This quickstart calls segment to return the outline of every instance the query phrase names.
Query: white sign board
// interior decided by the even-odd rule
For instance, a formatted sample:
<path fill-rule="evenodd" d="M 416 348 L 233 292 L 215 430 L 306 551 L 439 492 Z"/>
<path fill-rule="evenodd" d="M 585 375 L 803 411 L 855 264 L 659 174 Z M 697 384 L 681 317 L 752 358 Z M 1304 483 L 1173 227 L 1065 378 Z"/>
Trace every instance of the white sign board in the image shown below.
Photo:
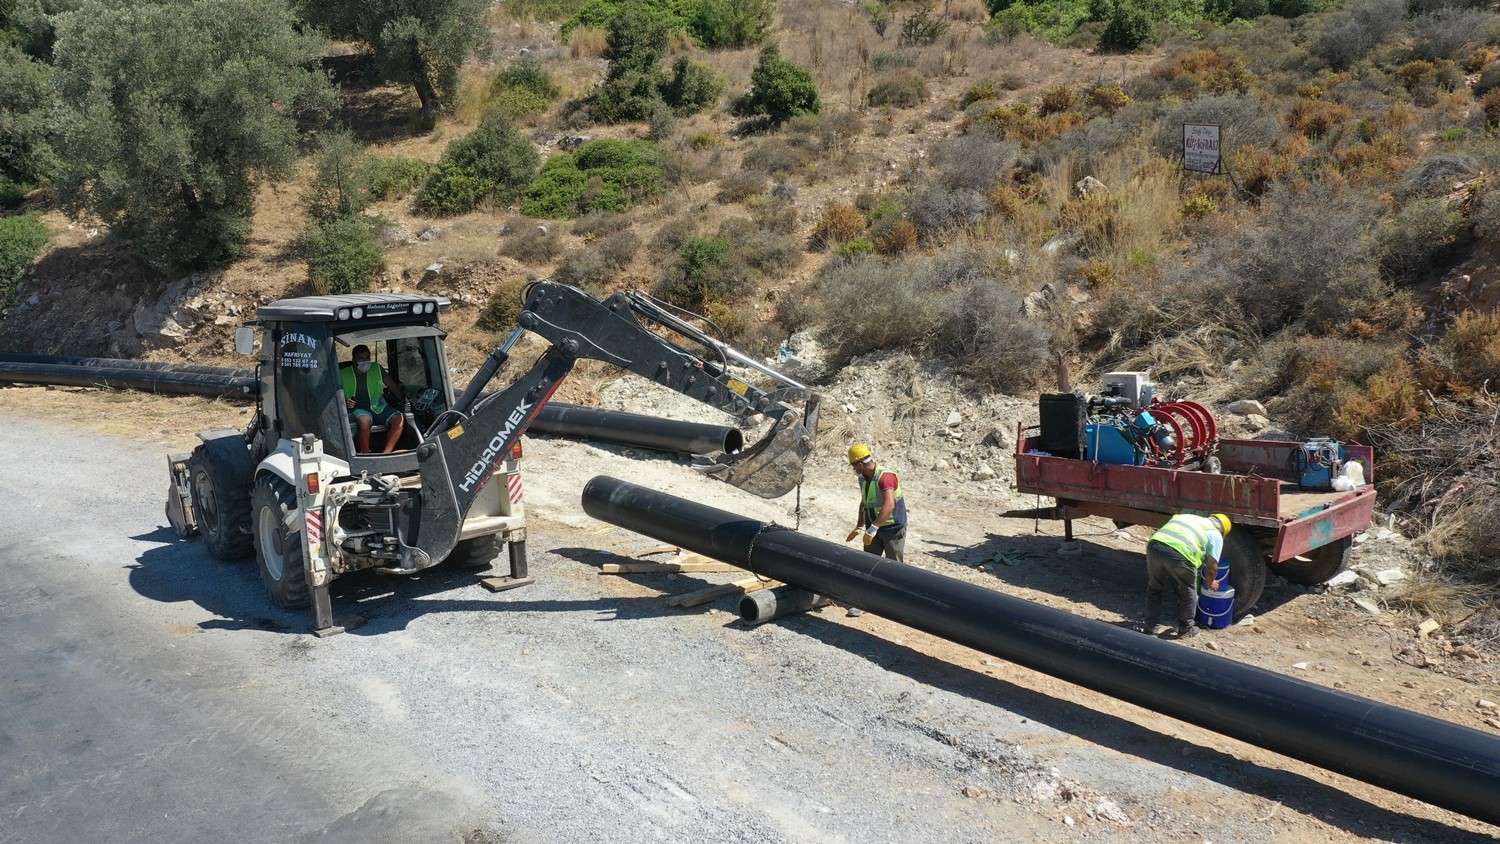
<path fill-rule="evenodd" d="M 1220 126 L 1211 124 L 1183 124 L 1183 169 L 1190 171 L 1218 174 L 1222 172 L 1220 138 Z"/>

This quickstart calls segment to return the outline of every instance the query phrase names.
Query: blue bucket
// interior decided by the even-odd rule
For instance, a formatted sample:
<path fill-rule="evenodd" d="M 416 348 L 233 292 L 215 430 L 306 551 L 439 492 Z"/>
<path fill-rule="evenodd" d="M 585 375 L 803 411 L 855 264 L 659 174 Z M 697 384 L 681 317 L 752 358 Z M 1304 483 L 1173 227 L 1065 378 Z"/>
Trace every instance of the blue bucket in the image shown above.
<path fill-rule="evenodd" d="M 1205 586 L 1200 589 L 1196 615 L 1196 622 L 1199 627 L 1211 629 L 1225 629 L 1233 624 L 1233 609 L 1235 594 L 1233 587 L 1226 587 L 1221 590 L 1211 590 Z"/>

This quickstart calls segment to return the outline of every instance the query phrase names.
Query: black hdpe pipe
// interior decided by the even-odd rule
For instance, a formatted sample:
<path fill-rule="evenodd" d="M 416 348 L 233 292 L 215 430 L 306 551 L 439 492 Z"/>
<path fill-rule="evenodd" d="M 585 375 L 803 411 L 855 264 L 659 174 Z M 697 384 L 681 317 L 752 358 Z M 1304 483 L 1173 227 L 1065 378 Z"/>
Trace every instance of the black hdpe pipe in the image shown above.
<path fill-rule="evenodd" d="M 0 361 L 0 382 L 43 385 L 125 389 L 176 395 L 195 395 L 219 398 L 254 396 L 258 388 L 256 382 L 243 371 L 229 370 L 232 374 L 213 374 L 201 372 L 105 366 L 74 366 L 58 364 L 24 363 Z"/>
<path fill-rule="evenodd" d="M 0 382 L 139 390 L 148 392 L 221 398 L 254 396 L 259 388 L 252 370 L 119 359 L 29 355 L 0 353 Z M 548 403 L 529 427 L 534 432 L 583 438 L 686 454 L 733 453 L 743 449 L 743 434 L 736 428 L 678 421 L 630 413 L 603 410 L 561 403 Z"/>
<path fill-rule="evenodd" d="M 946 639 L 1239 740 L 1496 825 L 1500 825 L 1500 737 L 1309 683 L 1090 619 L 1086 619 L 796 532 L 600 475 L 585 485 L 582 506 L 590 516 L 868 611 Z"/>
<path fill-rule="evenodd" d="M 152 361 L 54 355 L 37 355 L 0 352 L 0 364 L 21 363 L 116 369 L 139 369 L 175 373 L 188 372 L 222 376 L 247 380 L 254 380 L 254 370 L 193 364 L 182 364 Z"/>
<path fill-rule="evenodd" d="M 584 437 L 664 451 L 691 454 L 706 454 L 714 452 L 734 453 L 743 449 L 743 435 L 737 428 L 679 421 L 631 413 L 557 403 L 546 404 L 529 427 L 530 431 L 574 437 Z"/>
<path fill-rule="evenodd" d="M 783 586 L 749 593 L 741 597 L 738 610 L 741 620 L 748 624 L 756 625 L 828 605 L 831 601 L 824 597 L 800 588 Z"/>

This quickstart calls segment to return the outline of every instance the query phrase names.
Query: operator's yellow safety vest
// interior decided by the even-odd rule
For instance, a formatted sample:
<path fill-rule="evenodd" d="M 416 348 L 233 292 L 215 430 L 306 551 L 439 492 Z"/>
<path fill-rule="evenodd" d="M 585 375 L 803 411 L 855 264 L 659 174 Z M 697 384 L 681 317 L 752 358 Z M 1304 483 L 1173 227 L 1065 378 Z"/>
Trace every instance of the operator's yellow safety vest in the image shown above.
<path fill-rule="evenodd" d="M 1186 514 L 1174 516 L 1151 536 L 1151 541 L 1159 542 L 1177 551 L 1196 569 L 1200 570 L 1211 547 L 1210 536 L 1215 530 L 1213 518 Z"/>
<path fill-rule="evenodd" d="M 379 365 L 372 363 L 371 367 L 364 375 L 370 402 L 369 410 L 377 415 L 386 409 L 387 403 L 384 397 L 383 371 Z M 353 364 L 341 367 L 342 384 L 346 399 L 355 399 L 357 394 L 357 386 L 356 377 L 359 373 Z"/>
<path fill-rule="evenodd" d="M 863 493 L 862 507 L 864 511 L 866 524 L 873 524 L 881 509 L 880 480 L 888 471 L 878 466 L 869 482 L 861 478 Z M 876 527 L 882 527 L 906 524 L 907 517 L 903 494 L 898 475 L 897 485 L 894 489 L 895 506 L 891 515 L 885 522 Z"/>

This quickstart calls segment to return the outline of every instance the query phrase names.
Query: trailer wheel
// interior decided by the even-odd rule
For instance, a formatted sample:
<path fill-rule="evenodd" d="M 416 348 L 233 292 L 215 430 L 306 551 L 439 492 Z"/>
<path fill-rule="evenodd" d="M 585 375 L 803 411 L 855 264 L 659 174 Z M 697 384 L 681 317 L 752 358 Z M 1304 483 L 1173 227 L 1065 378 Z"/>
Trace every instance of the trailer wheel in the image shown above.
<path fill-rule="evenodd" d="M 304 553 L 295 492 L 290 484 L 275 475 L 268 475 L 257 482 L 254 494 L 255 546 L 262 581 L 274 603 L 283 608 L 294 609 L 309 606 L 310 596 L 305 567 Z"/>
<path fill-rule="evenodd" d="M 458 542 L 448 559 L 452 565 L 459 568 L 479 570 L 489 568 L 499 555 L 501 543 L 497 535 L 489 534 Z"/>
<path fill-rule="evenodd" d="M 195 516 L 199 531 L 211 556 L 220 561 L 235 561 L 249 558 L 253 553 L 250 529 L 251 505 L 249 491 L 237 482 L 229 468 L 215 465 L 211 451 L 201 444 L 190 454 L 188 466 Z"/>
<path fill-rule="evenodd" d="M 1352 537 L 1346 537 L 1312 550 L 1308 554 L 1269 566 L 1271 571 L 1291 582 L 1303 585 L 1314 585 L 1323 583 L 1343 571 L 1348 562 L 1353 544 Z"/>
<path fill-rule="evenodd" d="M 1248 612 L 1261 598 L 1266 580 L 1266 568 L 1265 557 L 1258 539 L 1251 530 L 1239 526 L 1224 537 L 1223 558 L 1228 561 L 1230 568 L 1230 584 L 1235 590 L 1233 613 L 1236 619 Z"/>

